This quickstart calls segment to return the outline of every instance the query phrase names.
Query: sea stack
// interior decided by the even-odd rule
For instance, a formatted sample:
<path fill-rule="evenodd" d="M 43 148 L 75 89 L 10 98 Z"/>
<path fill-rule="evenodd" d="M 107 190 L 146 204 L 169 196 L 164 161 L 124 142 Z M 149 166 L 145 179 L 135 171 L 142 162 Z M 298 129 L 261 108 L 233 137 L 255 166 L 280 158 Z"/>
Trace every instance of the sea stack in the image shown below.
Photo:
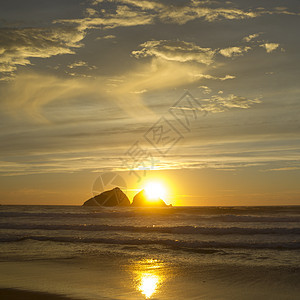
<path fill-rule="evenodd" d="M 84 202 L 83 206 L 104 206 L 108 207 L 119 206 L 129 206 L 130 202 L 128 198 L 124 192 L 118 187 L 114 188 L 114 189 L 103 192 L 100 194 L 95 196 Z"/>
<path fill-rule="evenodd" d="M 169 207 L 172 205 L 168 205 L 161 199 L 160 198 L 153 200 L 148 199 L 148 198 L 144 189 L 134 196 L 131 206 L 138 207 Z"/>

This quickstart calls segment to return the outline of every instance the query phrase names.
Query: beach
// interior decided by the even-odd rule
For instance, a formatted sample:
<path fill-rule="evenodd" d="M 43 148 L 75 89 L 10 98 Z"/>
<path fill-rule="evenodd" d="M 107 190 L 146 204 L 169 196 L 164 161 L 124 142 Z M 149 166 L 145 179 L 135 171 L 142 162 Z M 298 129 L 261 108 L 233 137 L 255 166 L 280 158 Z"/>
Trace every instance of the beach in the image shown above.
<path fill-rule="evenodd" d="M 34 206 L 24 207 L 2 206 L 0 213 L 1 217 L 0 280 L 0 299 L 247 299 L 297 299 L 300 294 L 299 276 L 300 272 L 299 211 L 299 207 L 263 208 L 187 208 L 145 209 L 119 208 L 48 207 Z"/>
<path fill-rule="evenodd" d="M 39 292 L 27 291 L 15 289 L 0 289 L 0 295 L 1 299 L 11 300 L 15 299 L 32 300 L 38 300 L 42 299 L 47 300 L 56 300 L 54 299 L 61 300 L 66 300 L 71 299 L 71 298 L 53 294 L 43 293 Z"/>

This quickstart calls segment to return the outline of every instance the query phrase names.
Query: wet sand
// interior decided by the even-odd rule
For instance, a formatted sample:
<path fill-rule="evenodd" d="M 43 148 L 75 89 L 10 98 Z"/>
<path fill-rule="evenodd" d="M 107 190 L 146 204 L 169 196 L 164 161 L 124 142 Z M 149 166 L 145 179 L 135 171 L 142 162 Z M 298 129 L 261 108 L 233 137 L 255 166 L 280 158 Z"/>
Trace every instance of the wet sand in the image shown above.
<path fill-rule="evenodd" d="M 208 258 L 207 263 L 199 264 L 185 264 L 159 259 L 151 255 L 136 257 L 97 256 L 92 259 L 77 258 L 57 260 L 48 260 L 0 262 L 0 299 L 45 300 L 51 299 L 56 300 L 78 299 L 82 300 L 113 299 L 124 299 L 128 300 L 145 299 L 196 299 L 243 300 L 278 299 L 292 300 L 297 299 L 300 294 L 299 275 L 299 267 L 294 269 L 252 266 L 236 266 L 227 264 L 221 265 L 212 264 Z"/>
<path fill-rule="evenodd" d="M 75 300 L 74 298 L 70 298 L 65 296 L 46 293 L 23 290 L 13 289 L 5 288 L 7 289 L 0 289 L 0 299 L 9 300 Z"/>

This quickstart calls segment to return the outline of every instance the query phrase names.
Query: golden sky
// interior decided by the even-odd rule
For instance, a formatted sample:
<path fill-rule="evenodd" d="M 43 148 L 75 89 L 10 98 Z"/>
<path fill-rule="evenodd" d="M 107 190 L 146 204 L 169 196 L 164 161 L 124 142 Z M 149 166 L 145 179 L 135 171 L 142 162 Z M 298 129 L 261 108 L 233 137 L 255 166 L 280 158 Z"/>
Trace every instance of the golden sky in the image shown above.
<path fill-rule="evenodd" d="M 220 1 L 81 0 L 23 1 L 11 0 L 1 5 L 0 20 L 0 204 L 52 204 L 79 205 L 92 196 L 94 183 L 101 174 L 112 172 L 123 177 L 130 197 L 149 180 L 164 181 L 168 191 L 166 202 L 181 205 L 279 205 L 300 204 L 300 171 L 299 64 L 300 42 L 299 37 L 300 9 L 298 0 Z"/>

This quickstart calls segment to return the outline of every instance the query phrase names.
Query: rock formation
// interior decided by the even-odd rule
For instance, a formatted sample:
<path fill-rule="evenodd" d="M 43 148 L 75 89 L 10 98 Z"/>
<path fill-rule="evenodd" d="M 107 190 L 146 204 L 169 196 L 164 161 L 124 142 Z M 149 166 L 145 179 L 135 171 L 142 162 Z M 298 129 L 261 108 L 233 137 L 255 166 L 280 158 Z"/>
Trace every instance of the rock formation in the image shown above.
<path fill-rule="evenodd" d="M 106 206 L 110 207 L 115 206 L 129 206 L 130 202 L 128 198 L 123 192 L 120 188 L 116 187 L 116 188 L 101 193 L 101 194 L 97 195 L 90 199 L 84 202 L 83 206 Z"/>
<path fill-rule="evenodd" d="M 83 206 L 104 206 L 108 207 L 121 206 L 130 206 L 130 202 L 128 198 L 124 192 L 118 187 L 114 188 L 114 189 L 102 192 L 101 194 L 95 196 L 84 202 Z M 131 205 L 133 207 L 170 207 L 173 205 L 168 205 L 161 199 L 149 199 L 146 194 L 145 190 L 142 190 L 134 196 L 133 201 Z"/>
<path fill-rule="evenodd" d="M 152 200 L 148 199 L 144 189 L 137 194 L 134 197 L 131 206 L 138 207 L 168 207 L 172 205 L 170 205 L 168 206 L 162 199 L 158 199 Z"/>

